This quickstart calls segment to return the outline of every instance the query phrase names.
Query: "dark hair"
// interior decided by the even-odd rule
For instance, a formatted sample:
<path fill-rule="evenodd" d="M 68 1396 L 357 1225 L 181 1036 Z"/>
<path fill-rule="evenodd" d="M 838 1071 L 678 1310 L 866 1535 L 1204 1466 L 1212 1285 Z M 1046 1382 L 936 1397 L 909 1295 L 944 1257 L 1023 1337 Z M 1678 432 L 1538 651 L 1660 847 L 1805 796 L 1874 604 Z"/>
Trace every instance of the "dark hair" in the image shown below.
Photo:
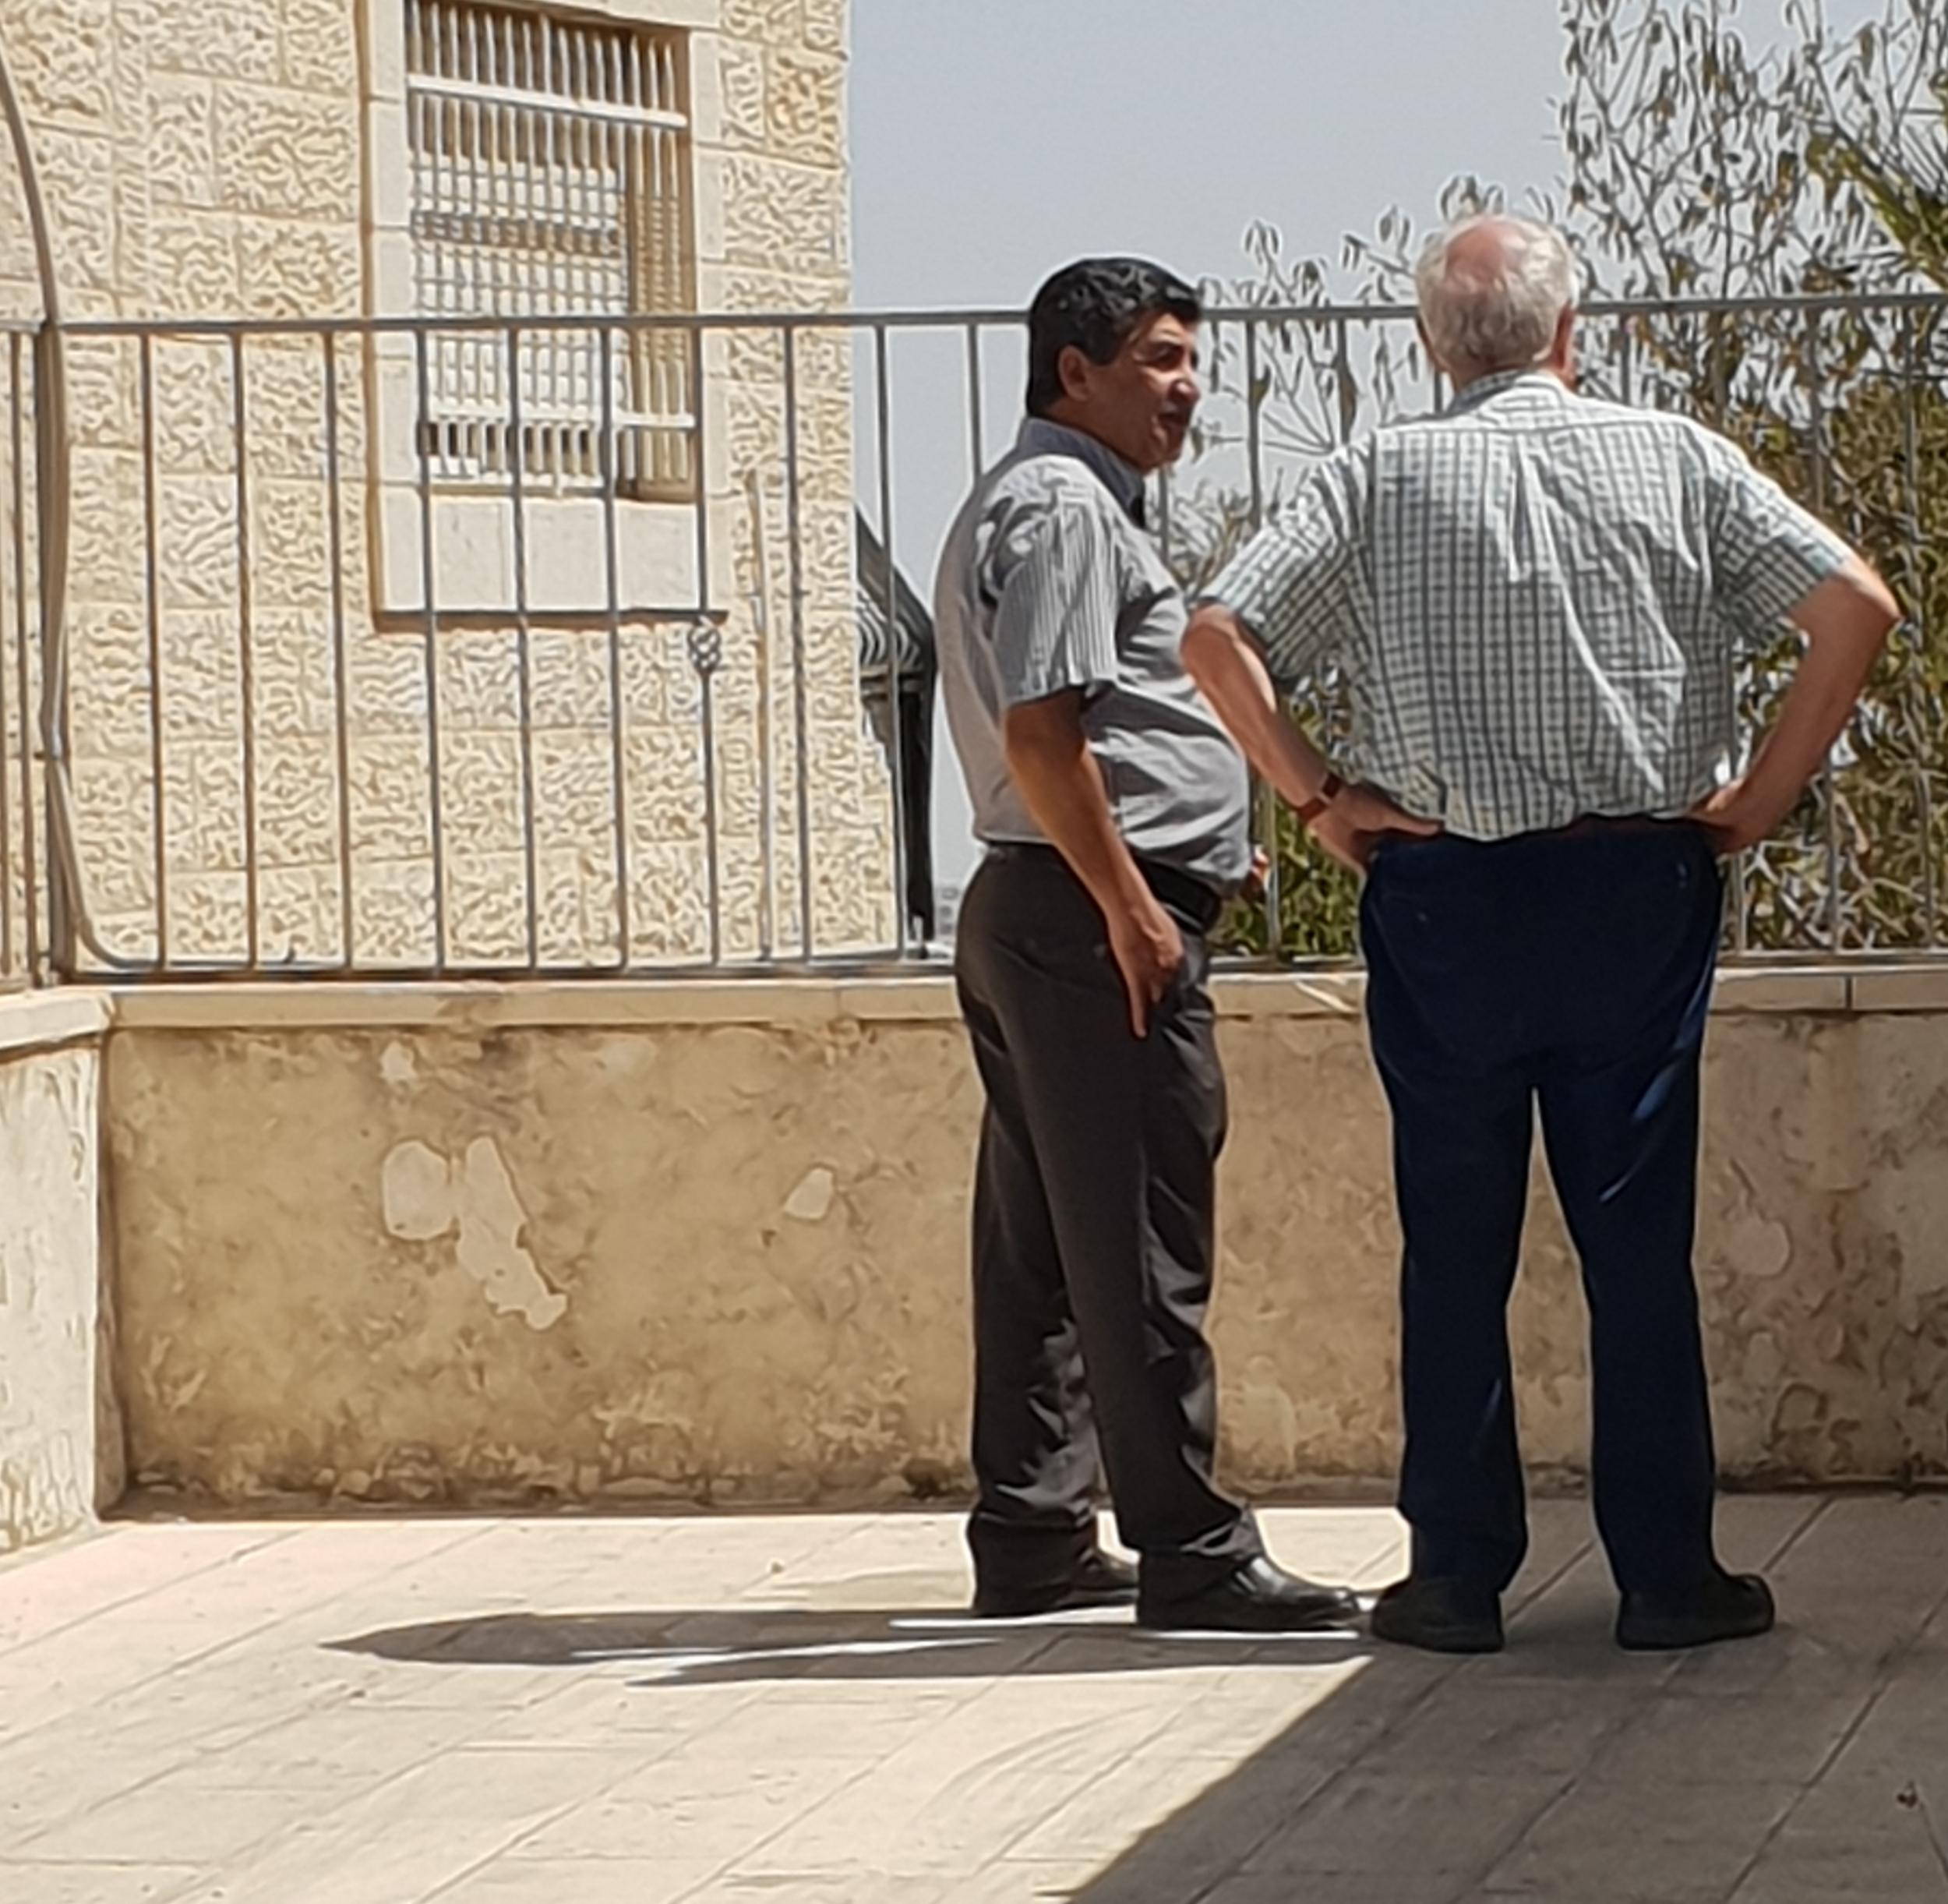
<path fill-rule="evenodd" d="M 1061 352 L 1074 345 L 1098 366 L 1111 363 L 1141 323 L 1159 312 L 1170 313 L 1189 325 L 1200 321 L 1202 304 L 1193 288 L 1160 266 L 1138 259 L 1115 257 L 1081 260 L 1055 273 L 1037 291 L 1029 311 L 1029 373 L 1025 408 L 1031 415 L 1044 415 L 1064 394 L 1059 369 Z"/>

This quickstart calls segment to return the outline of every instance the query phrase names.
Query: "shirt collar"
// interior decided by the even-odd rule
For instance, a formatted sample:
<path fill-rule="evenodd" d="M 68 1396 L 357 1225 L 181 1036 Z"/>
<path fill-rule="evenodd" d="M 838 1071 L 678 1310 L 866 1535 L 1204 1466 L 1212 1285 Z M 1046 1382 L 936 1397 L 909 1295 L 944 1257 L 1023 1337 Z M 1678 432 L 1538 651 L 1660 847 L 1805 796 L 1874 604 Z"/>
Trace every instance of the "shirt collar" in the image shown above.
<path fill-rule="evenodd" d="M 1446 415 L 1465 414 L 1517 386 L 1539 388 L 1565 396 L 1569 394 L 1560 380 L 1546 370 L 1517 369 L 1496 373 L 1473 381 L 1457 394 L 1449 405 Z"/>
<path fill-rule="evenodd" d="M 1134 514 L 1145 490 L 1142 475 L 1102 441 L 1086 433 L 1040 416 L 1029 416 L 1023 421 L 1017 440 L 1017 450 L 1025 454 L 1064 454 L 1082 462 L 1105 486 L 1126 512 Z"/>

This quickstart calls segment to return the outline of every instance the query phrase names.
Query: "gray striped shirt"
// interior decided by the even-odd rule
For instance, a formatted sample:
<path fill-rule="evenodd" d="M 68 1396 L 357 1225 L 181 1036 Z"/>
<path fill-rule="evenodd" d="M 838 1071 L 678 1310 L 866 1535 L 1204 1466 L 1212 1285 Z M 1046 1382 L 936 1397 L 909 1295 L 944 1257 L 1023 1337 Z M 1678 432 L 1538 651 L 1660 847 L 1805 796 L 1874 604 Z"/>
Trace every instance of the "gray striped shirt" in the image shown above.
<path fill-rule="evenodd" d="M 1735 659 L 1847 557 L 1847 546 L 1721 437 L 1689 419 L 1583 398 L 1544 373 L 1492 376 L 1467 387 L 1445 416 L 1386 428 L 1327 460 L 1281 518 L 1257 535 L 1209 590 L 1252 627 L 1283 687 L 1336 662 L 1352 698 L 1347 771 L 1465 836 L 1487 840 L 1564 825 L 1581 816 L 1680 814 L 1731 775 L 1737 754 Z"/>
<path fill-rule="evenodd" d="M 1180 666 L 1186 609 L 1180 591 L 1135 518 L 1143 489 L 1140 475 L 1096 439 L 1043 419 L 1029 419 L 1011 455 L 981 480 L 948 535 L 937 587 L 937 639 L 944 706 L 972 806 L 976 835 L 985 842 L 1042 840 L 1007 768 L 1001 727 L 1008 708 L 1072 689 L 1082 691 L 1084 733 L 1099 766 L 1117 828 L 1131 849 L 1228 891 L 1249 868 L 1248 778 L 1241 756 Z"/>

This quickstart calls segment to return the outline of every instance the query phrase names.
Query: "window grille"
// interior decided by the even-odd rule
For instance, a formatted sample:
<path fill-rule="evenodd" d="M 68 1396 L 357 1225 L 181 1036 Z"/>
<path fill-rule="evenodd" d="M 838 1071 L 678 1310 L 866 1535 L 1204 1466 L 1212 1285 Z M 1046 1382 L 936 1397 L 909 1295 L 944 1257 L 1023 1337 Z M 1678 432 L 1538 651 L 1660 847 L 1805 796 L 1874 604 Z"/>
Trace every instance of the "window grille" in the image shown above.
<path fill-rule="evenodd" d="M 426 317 L 656 314 L 693 308 L 686 64 L 681 34 L 593 23 L 466 0 L 405 0 L 415 309 Z M 505 486 L 513 470 L 513 377 L 518 377 L 521 480 L 540 490 L 600 486 L 604 346 L 600 330 L 522 331 L 513 351 L 506 331 L 436 334 L 429 339 L 428 408 L 419 425 L 436 482 Z M 614 331 L 607 360 L 619 486 L 626 494 L 685 499 L 694 493 L 692 341 L 684 330 Z"/>

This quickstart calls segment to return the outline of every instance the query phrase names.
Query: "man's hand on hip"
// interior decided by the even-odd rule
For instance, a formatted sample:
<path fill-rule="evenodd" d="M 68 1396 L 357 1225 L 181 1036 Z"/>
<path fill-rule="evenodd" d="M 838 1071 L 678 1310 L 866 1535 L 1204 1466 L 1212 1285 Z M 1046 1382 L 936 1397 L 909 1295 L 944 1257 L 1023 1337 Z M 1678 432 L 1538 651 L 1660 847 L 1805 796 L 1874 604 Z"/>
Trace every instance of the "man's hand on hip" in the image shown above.
<path fill-rule="evenodd" d="M 1703 828 L 1720 857 L 1732 857 L 1762 842 L 1774 832 L 1791 807 L 1780 808 L 1775 799 L 1767 797 L 1753 786 L 1749 777 L 1729 782 L 1690 810 L 1687 817 Z"/>
<path fill-rule="evenodd" d="M 1354 872 L 1364 874 L 1375 847 L 1389 834 L 1422 838 L 1437 835 L 1444 830 L 1439 823 L 1413 816 L 1378 790 L 1363 785 L 1343 787 L 1307 829 L 1329 857 Z"/>
<path fill-rule="evenodd" d="M 1151 1012 L 1169 992 L 1184 963 L 1186 954 L 1181 931 L 1167 910 L 1152 896 L 1148 902 L 1106 911 L 1110 948 L 1128 991 L 1133 1032 L 1140 1039 L 1146 1035 Z"/>

